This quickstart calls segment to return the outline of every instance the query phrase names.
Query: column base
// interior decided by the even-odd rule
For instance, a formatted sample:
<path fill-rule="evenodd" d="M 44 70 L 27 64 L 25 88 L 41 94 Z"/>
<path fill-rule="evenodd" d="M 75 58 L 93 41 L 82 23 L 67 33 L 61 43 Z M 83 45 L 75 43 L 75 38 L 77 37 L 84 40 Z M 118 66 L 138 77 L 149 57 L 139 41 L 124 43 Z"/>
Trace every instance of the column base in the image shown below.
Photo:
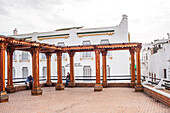
<path fill-rule="evenodd" d="M 135 81 L 131 81 L 130 86 L 132 88 L 134 88 L 136 85 Z"/>
<path fill-rule="evenodd" d="M 140 84 L 139 84 L 135 86 L 135 91 L 138 92 L 143 92 L 143 86 Z"/>
<path fill-rule="evenodd" d="M 0 91 L 0 103 L 7 102 L 8 102 L 9 96 L 8 96 L 6 91 Z"/>
<path fill-rule="evenodd" d="M 7 85 L 6 88 L 7 93 L 14 93 L 16 91 L 14 85 Z"/>
<path fill-rule="evenodd" d="M 70 87 L 75 87 L 75 81 L 70 81 L 68 85 Z"/>
<path fill-rule="evenodd" d="M 107 88 L 108 86 L 107 81 L 103 81 L 102 84 L 103 88 Z"/>
<path fill-rule="evenodd" d="M 95 84 L 94 91 L 102 91 L 103 89 L 103 88 L 102 84 L 98 83 L 100 84 Z"/>
<path fill-rule="evenodd" d="M 46 86 L 48 87 L 52 86 L 52 82 L 46 82 Z"/>
<path fill-rule="evenodd" d="M 42 90 L 40 86 L 36 87 L 33 87 L 32 91 L 31 89 L 31 94 L 36 96 L 41 95 L 42 95 Z"/>
<path fill-rule="evenodd" d="M 56 90 L 64 90 L 64 88 L 63 83 L 57 83 L 55 87 Z"/>

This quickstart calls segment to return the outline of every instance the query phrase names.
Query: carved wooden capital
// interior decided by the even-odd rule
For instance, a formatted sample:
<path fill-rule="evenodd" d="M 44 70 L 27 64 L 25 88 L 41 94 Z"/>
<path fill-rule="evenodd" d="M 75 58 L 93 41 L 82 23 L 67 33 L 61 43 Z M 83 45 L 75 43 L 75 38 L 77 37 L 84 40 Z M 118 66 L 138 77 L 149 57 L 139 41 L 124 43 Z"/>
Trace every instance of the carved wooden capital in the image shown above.
<path fill-rule="evenodd" d="M 38 47 L 32 47 L 30 52 L 33 57 L 33 54 L 36 54 L 40 52 L 40 48 Z"/>
<path fill-rule="evenodd" d="M 11 48 L 7 48 L 6 50 L 8 55 L 13 55 L 13 53 L 15 50 Z"/>
<path fill-rule="evenodd" d="M 135 51 L 139 53 L 140 53 L 141 49 L 142 48 L 137 47 L 139 48 L 135 48 Z"/>
<path fill-rule="evenodd" d="M 102 56 L 106 56 L 107 55 L 107 51 L 105 50 L 106 51 L 101 51 L 102 55 Z"/>
<path fill-rule="evenodd" d="M 57 51 L 56 55 L 57 53 L 57 56 L 62 56 L 62 51 Z"/>
<path fill-rule="evenodd" d="M 134 47 L 133 49 L 132 47 L 129 51 L 131 55 L 134 55 L 135 51 Z"/>
<path fill-rule="evenodd" d="M 75 53 L 76 52 L 69 51 L 68 53 L 70 57 L 74 57 Z"/>
<path fill-rule="evenodd" d="M 45 54 L 47 58 L 50 57 L 51 57 L 52 53 L 45 53 Z"/>
<path fill-rule="evenodd" d="M 0 49 L 6 49 L 7 44 L 2 42 L 0 42 Z"/>
<path fill-rule="evenodd" d="M 101 50 L 100 52 L 100 49 L 95 49 L 95 54 L 100 54 Z"/>

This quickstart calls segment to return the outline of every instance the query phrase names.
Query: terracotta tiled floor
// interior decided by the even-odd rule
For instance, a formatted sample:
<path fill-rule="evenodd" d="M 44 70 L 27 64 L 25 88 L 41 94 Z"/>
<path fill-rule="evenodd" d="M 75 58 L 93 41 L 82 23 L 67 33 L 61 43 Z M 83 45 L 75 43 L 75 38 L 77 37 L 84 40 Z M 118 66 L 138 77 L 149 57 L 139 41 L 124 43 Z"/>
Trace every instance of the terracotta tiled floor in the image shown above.
<path fill-rule="evenodd" d="M 47 88 L 43 88 L 43 95 L 39 96 L 31 96 L 31 94 L 30 90 L 17 92 L 9 95 L 10 98 L 8 103 L 0 103 L 0 112 L 3 113 L 60 113 L 58 112 L 65 113 L 123 113 L 121 112 L 128 113 L 170 113 L 170 108 L 163 104 L 158 102 L 144 94 L 145 93 L 138 92 L 134 92 L 134 88 L 107 88 L 105 89 L 101 92 L 95 92 L 94 93 L 93 88 L 67 88 L 66 87 L 64 91 L 55 91 L 55 87 L 51 87 Z"/>

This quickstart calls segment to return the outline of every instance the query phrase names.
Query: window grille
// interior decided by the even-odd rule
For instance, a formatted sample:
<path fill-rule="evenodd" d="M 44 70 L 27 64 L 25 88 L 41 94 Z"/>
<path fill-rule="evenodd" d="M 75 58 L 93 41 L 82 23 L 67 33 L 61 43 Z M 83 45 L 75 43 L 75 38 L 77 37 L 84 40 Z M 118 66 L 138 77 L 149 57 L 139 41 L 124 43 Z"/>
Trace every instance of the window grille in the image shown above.
<path fill-rule="evenodd" d="M 65 76 L 65 69 L 63 65 L 62 67 L 62 76 L 66 77 Z"/>
<path fill-rule="evenodd" d="M 28 52 L 22 51 L 22 60 L 28 60 Z"/>
<path fill-rule="evenodd" d="M 13 56 L 13 60 L 16 60 L 16 53 L 14 51 Z"/>
<path fill-rule="evenodd" d="M 43 76 L 47 76 L 47 67 L 43 67 Z"/>
<path fill-rule="evenodd" d="M 107 76 L 110 77 L 110 66 L 108 64 L 106 68 L 107 68 Z"/>
<path fill-rule="evenodd" d="M 83 69 L 83 75 L 84 77 L 91 76 L 91 67 L 89 66 L 84 66 Z"/>
<path fill-rule="evenodd" d="M 42 56 L 42 59 L 46 59 L 46 56 L 43 52 L 41 56 Z"/>
<path fill-rule="evenodd" d="M 15 78 L 15 67 L 13 67 L 13 78 Z"/>
<path fill-rule="evenodd" d="M 91 52 L 83 52 L 82 55 L 82 57 L 91 57 Z M 83 45 L 91 45 L 91 44 L 90 40 L 86 41 L 83 41 Z"/>
<path fill-rule="evenodd" d="M 23 67 L 22 70 L 22 74 L 23 78 L 27 77 L 28 75 L 28 68 L 27 67 Z"/>
<path fill-rule="evenodd" d="M 107 39 L 102 39 L 100 43 L 103 44 L 109 44 L 109 40 Z"/>

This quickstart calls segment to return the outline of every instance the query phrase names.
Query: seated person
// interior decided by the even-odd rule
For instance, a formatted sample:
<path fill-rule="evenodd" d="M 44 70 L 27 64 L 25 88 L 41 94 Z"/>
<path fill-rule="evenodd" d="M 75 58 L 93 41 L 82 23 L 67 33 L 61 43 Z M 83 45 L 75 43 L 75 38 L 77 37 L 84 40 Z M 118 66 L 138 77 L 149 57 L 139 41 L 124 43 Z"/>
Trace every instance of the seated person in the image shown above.
<path fill-rule="evenodd" d="M 67 87 L 68 83 L 69 81 L 70 83 L 70 75 L 68 71 L 66 79 L 66 83 L 65 87 Z"/>
<path fill-rule="evenodd" d="M 25 82 L 26 85 L 27 83 L 27 89 L 32 89 L 34 80 L 33 81 L 33 77 L 31 76 L 32 75 L 28 76 Z"/>

